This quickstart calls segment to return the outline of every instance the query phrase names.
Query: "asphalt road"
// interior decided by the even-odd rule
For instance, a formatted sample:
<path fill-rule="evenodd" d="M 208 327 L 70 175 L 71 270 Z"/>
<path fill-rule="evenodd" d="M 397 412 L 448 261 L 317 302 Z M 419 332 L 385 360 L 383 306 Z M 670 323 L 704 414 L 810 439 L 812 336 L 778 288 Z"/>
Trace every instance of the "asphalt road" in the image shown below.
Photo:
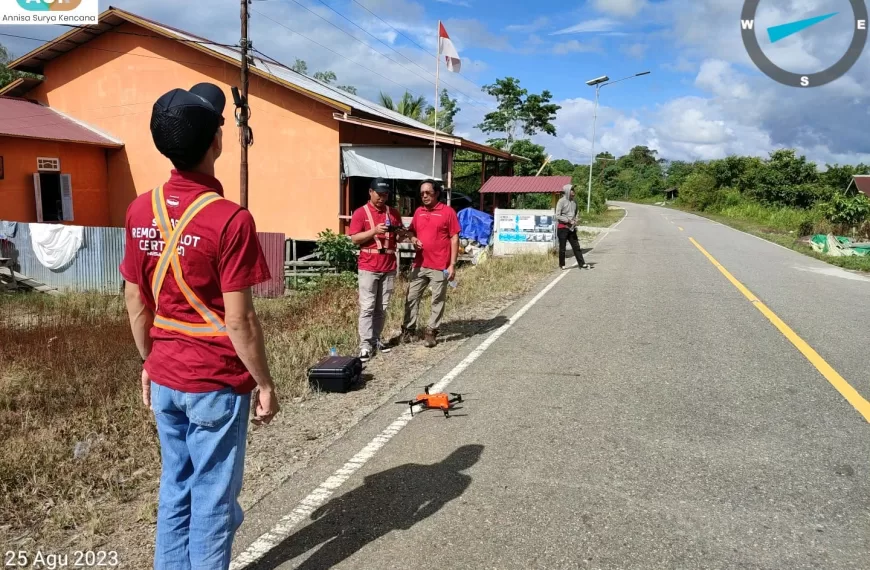
<path fill-rule="evenodd" d="M 870 423 L 795 346 L 688 238 L 697 242 L 800 337 L 862 397 L 870 399 L 867 365 L 870 281 L 696 216 L 661 208 L 627 205 L 628 217 L 586 256 L 595 269 L 570 271 L 450 384 L 448 391 L 469 392 L 461 410 L 448 420 L 430 411 L 412 420 L 300 523 L 284 531 L 279 544 L 249 569 L 358 569 L 618 569 L 870 569 Z M 397 417 L 402 408 L 388 406 L 372 415 L 311 468 L 298 475 L 249 513 L 236 542 L 238 554 L 262 535 Z M 483 336 L 448 358 L 402 395 L 411 397 L 423 384 L 439 380 L 478 345 Z"/>

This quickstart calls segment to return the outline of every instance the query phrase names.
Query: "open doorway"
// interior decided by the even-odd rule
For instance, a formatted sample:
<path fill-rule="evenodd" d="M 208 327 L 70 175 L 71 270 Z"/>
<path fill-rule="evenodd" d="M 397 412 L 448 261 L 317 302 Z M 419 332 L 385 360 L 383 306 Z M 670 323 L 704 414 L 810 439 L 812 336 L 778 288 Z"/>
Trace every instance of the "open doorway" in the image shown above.
<path fill-rule="evenodd" d="M 73 216 L 71 178 L 70 174 L 62 174 L 58 172 L 39 172 L 33 174 L 37 218 L 37 222 L 50 222 L 73 221 Z"/>
<path fill-rule="evenodd" d="M 42 210 L 42 217 L 44 222 L 50 222 L 63 221 L 63 209 L 61 193 L 60 173 L 38 173 Z"/>

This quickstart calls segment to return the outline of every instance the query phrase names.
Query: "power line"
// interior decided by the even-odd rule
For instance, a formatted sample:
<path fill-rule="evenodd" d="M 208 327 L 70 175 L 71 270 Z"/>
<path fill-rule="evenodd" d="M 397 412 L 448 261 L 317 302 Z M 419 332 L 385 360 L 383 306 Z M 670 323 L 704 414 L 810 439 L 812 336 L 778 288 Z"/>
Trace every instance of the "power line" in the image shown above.
<path fill-rule="evenodd" d="M 428 75 L 434 75 L 434 73 L 426 69 L 394 48 L 349 18 L 342 14 L 322 0 L 316 0 L 320 3 L 339 16 L 370 36 L 389 49 L 402 57 L 408 61 Z M 457 87 L 442 79 L 441 82 L 461 94 L 465 96 L 470 103 L 483 108 L 487 108 L 485 105 Z M 434 82 L 427 77 L 426 80 L 434 86 Z M 368 44 L 363 44 L 366 45 L 371 48 Z M 398 63 L 391 59 L 394 63 Z M 333 25 L 332 22 L 328 22 Z"/>
<path fill-rule="evenodd" d="M 161 39 L 178 42 L 205 45 L 211 45 L 229 48 L 238 49 L 240 46 L 236 44 L 223 44 L 207 40 L 192 40 L 180 38 L 168 38 L 163 36 L 122 31 L 111 29 L 101 33 L 111 33 L 157 39 Z M 76 29 L 89 30 L 90 26 L 80 26 L 65 24 L 60 24 L 61 26 Z"/>
<path fill-rule="evenodd" d="M 394 59 L 383 53 L 378 51 L 372 46 L 361 40 L 355 36 L 351 34 L 326 18 L 315 12 L 303 4 L 295 0 L 290 0 L 299 6 L 322 20 L 335 28 L 357 42 L 370 49 L 375 53 L 385 58 L 391 62 L 397 65 L 401 68 L 412 73 L 421 79 L 434 86 L 434 82 L 430 79 L 428 77 L 424 77 L 412 70 L 404 66 L 400 63 Z M 328 8 L 340 16 L 346 19 L 345 17 L 327 5 L 323 4 Z M 463 93 L 466 97 L 470 97 L 468 95 Z M 355 25 L 355 22 L 350 21 Z M 379 39 L 376 36 L 375 39 Z M 470 100 L 470 102 L 474 102 Z M 264 1 L 266 0 L 259 0 Z M 370 32 L 365 32 L 368 33 Z M 386 46 L 389 47 L 391 46 Z M 395 52 L 398 53 L 400 52 Z M 398 54 L 401 55 L 403 54 Z"/>
<path fill-rule="evenodd" d="M 390 28 L 409 41 L 429 56 L 433 57 L 437 59 L 437 56 L 428 51 L 422 46 L 414 40 L 387 22 L 367 7 L 359 2 L 358 0 L 351 0 L 356 4 L 363 8 L 367 12 L 376 18 Z M 458 74 L 477 87 L 482 89 L 480 86 L 461 73 Z"/>
<path fill-rule="evenodd" d="M 251 7 L 251 11 L 252 11 L 262 16 L 276 24 L 290 31 L 344 59 L 346 59 L 366 70 L 412 93 L 416 93 L 417 92 L 371 69 L 364 66 L 360 63 L 310 38 L 263 13 Z"/>
<path fill-rule="evenodd" d="M 76 49 L 87 49 L 104 52 L 120 54 L 152 59 L 165 60 L 167 58 L 160 56 L 152 56 L 102 48 L 98 48 L 85 45 L 79 45 Z M 48 43 L 55 40 L 48 40 L 0 32 L 0 36 L 2 36 L 39 42 Z M 173 60 L 177 62 L 195 66 L 220 68 L 226 64 L 207 64 L 191 61 Z"/>

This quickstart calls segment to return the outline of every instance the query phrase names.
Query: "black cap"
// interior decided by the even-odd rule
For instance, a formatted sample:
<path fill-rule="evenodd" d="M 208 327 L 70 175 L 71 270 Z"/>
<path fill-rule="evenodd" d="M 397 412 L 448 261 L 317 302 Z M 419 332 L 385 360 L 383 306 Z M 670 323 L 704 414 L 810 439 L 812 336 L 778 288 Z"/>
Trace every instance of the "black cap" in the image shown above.
<path fill-rule="evenodd" d="M 218 115 L 222 116 L 226 102 L 226 98 L 222 90 L 216 85 L 209 83 L 199 83 L 191 88 L 189 92 L 200 97 L 210 104 L 211 106 Z"/>
<path fill-rule="evenodd" d="M 391 189 L 389 183 L 384 179 L 379 177 L 372 180 L 370 187 L 370 189 L 378 193 L 390 193 Z"/>
<path fill-rule="evenodd" d="M 174 89 L 166 93 L 157 100 L 153 107 L 150 127 L 154 144 L 162 154 L 171 160 L 176 167 L 182 169 L 194 167 L 200 162 L 210 146 L 218 129 L 224 122 L 222 114 L 227 100 L 220 88 L 215 85 L 207 83 L 199 83 L 188 91 L 181 89 Z"/>

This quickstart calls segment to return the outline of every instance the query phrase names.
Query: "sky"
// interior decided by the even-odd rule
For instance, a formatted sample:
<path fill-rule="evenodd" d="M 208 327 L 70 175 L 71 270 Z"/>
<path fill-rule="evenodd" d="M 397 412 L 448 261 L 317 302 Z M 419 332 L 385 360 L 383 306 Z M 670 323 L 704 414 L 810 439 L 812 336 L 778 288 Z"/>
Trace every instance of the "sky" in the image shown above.
<path fill-rule="evenodd" d="M 584 82 L 605 74 L 614 80 L 650 70 L 650 74 L 601 88 L 594 143 L 594 152 L 608 151 L 619 157 L 635 145 L 646 145 L 668 160 L 710 160 L 733 154 L 767 157 L 775 149 L 792 148 L 820 165 L 870 163 L 870 53 L 865 53 L 846 76 L 824 86 L 808 89 L 780 85 L 758 71 L 747 56 L 739 34 L 742 3 L 736 0 L 589 0 L 582 2 L 510 0 L 253 0 L 250 32 L 254 48 L 290 66 L 298 58 L 307 61 L 309 72 L 332 70 L 340 83 L 355 86 L 363 97 L 376 100 L 381 90 L 398 99 L 406 89 L 431 101 L 435 90 L 435 51 L 438 20 L 442 20 L 463 61 L 460 75 L 441 69 L 440 86 L 458 99 L 461 110 L 456 119 L 456 134 L 481 142 L 490 137 L 475 128 L 496 102 L 481 89 L 498 78 L 515 77 L 530 94 L 548 90 L 560 108 L 555 121 L 557 136 L 538 134 L 533 138 L 554 157 L 587 164 L 591 157 L 595 90 Z M 762 0 L 756 18 L 756 33 L 765 52 L 777 64 L 791 71 L 809 73 L 826 68 L 840 58 L 851 39 L 854 20 L 848 0 Z M 115 6 L 221 43 L 236 44 L 239 39 L 239 1 L 180 2 L 176 0 L 113 0 Z M 838 15 L 771 46 L 765 28 L 833 12 Z M 67 30 L 51 26 L 0 26 L 0 33 L 47 40 Z M 0 42 L 19 56 L 39 46 L 41 42 L 0 35 Z M 100 0 L 101 11 L 111 3 Z"/>

